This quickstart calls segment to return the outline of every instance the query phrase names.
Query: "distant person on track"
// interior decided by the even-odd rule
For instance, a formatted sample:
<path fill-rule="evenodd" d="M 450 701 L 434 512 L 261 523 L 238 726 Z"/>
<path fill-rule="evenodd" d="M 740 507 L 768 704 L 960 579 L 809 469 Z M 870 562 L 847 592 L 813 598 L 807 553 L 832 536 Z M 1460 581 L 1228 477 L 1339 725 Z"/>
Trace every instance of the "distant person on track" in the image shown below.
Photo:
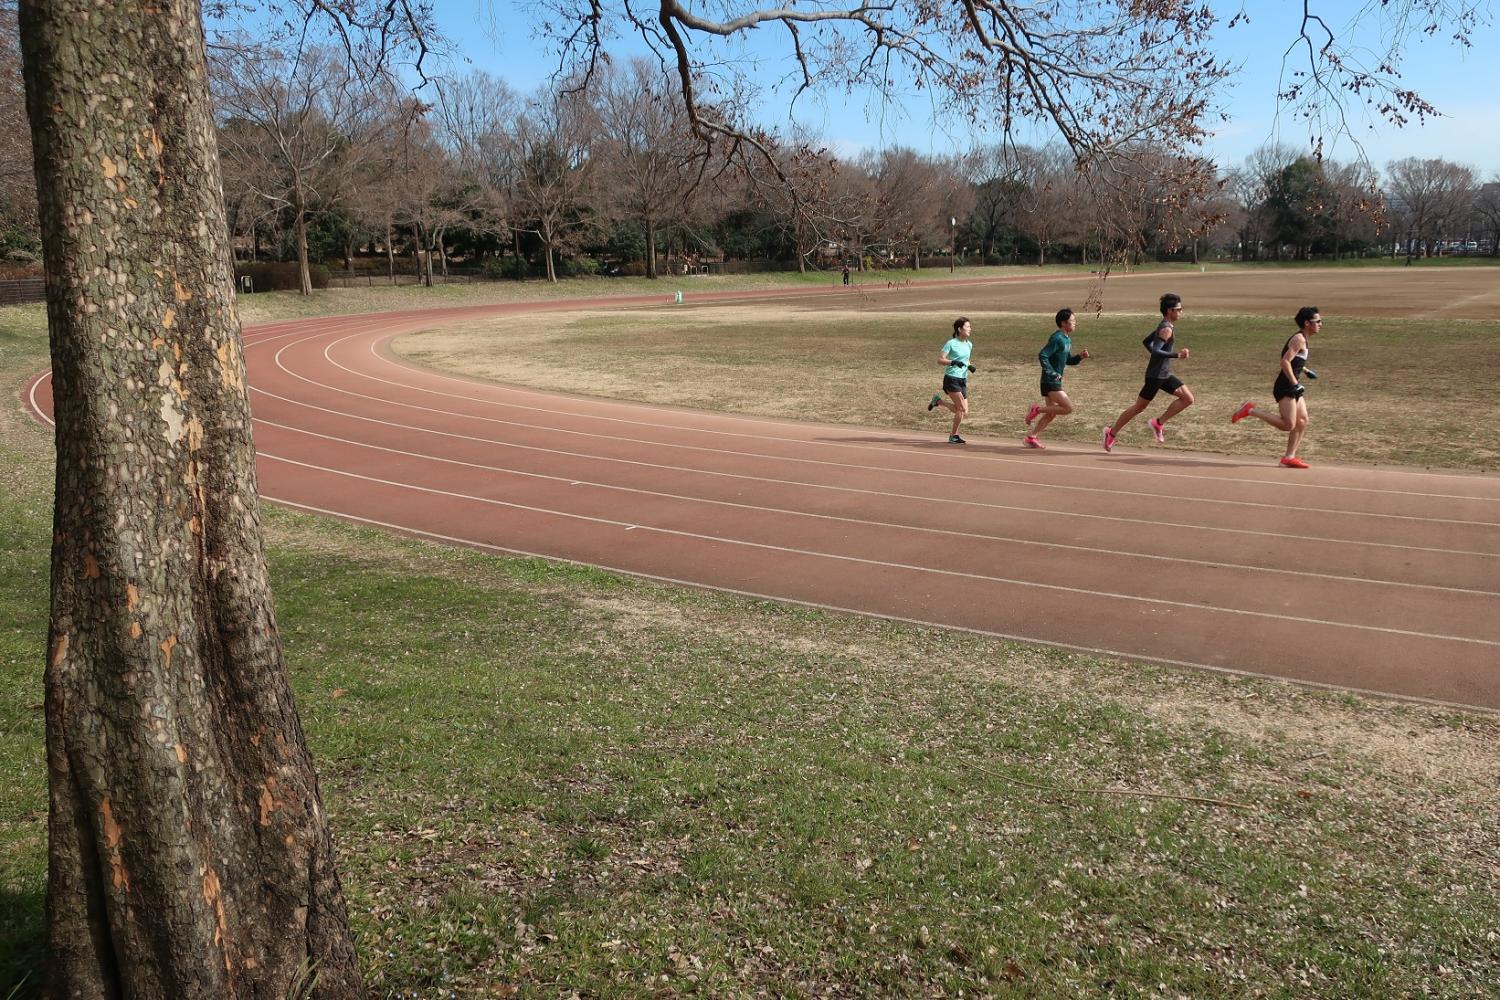
<path fill-rule="evenodd" d="M 927 408 L 929 412 L 939 407 L 950 410 L 953 415 L 948 442 L 954 444 L 967 443 L 958 433 L 962 420 L 968 415 L 967 375 L 977 369 L 969 363 L 972 351 L 971 337 L 972 324 L 966 317 L 960 317 L 953 322 L 954 336 L 944 344 L 940 354 L 940 362 L 944 368 L 942 391 L 932 396 Z"/>
<path fill-rule="evenodd" d="M 851 271 L 850 267 L 847 263 L 843 266 L 842 273 L 842 284 L 845 286 L 849 286 L 851 281 Z"/>
<path fill-rule="evenodd" d="M 1188 359 L 1188 348 L 1178 348 L 1175 343 L 1175 322 L 1180 318 L 1183 308 L 1181 297 L 1173 293 L 1165 293 L 1160 300 L 1161 321 L 1143 342 L 1150 356 L 1142 389 L 1137 400 L 1123 411 L 1112 426 L 1103 429 L 1103 447 L 1106 452 L 1112 451 L 1118 434 L 1137 416 L 1144 412 L 1159 392 L 1164 391 L 1176 397 L 1160 417 L 1148 422 L 1158 443 L 1165 442 L 1165 423 L 1194 403 L 1194 397 L 1186 385 L 1171 372 L 1173 359 Z"/>
<path fill-rule="evenodd" d="M 1303 380 L 1317 377 L 1306 369 L 1309 338 L 1320 332 L 1323 321 L 1316 306 L 1303 306 L 1294 317 L 1299 330 L 1289 338 L 1283 347 L 1279 373 L 1271 390 L 1280 410 L 1274 417 L 1256 408 L 1255 402 L 1247 401 L 1231 416 L 1231 423 L 1238 423 L 1247 417 L 1253 416 L 1288 434 L 1286 449 L 1278 464 L 1287 468 L 1304 469 L 1309 465 L 1296 455 L 1308 424 L 1308 414 Z"/>
<path fill-rule="evenodd" d="M 1032 404 L 1025 418 L 1025 423 L 1029 428 L 1035 420 L 1035 428 L 1022 440 L 1025 446 L 1036 449 L 1046 449 L 1040 439 L 1040 435 L 1055 417 L 1072 414 L 1073 404 L 1062 387 L 1065 367 L 1078 364 L 1090 356 L 1086 349 L 1077 354 L 1072 354 L 1071 333 L 1076 329 L 1077 321 L 1073 309 L 1063 308 L 1054 316 L 1057 328 L 1037 356 L 1041 366 L 1040 389 L 1043 403 Z"/>

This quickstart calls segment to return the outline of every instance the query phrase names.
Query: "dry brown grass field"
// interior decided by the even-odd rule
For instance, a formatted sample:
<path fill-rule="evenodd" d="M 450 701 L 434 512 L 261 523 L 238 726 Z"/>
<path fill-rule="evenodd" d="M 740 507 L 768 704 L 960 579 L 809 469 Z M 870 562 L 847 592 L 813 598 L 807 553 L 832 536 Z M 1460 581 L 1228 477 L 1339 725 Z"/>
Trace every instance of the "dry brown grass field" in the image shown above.
<path fill-rule="evenodd" d="M 1299 305 L 1317 305 L 1327 320 L 1309 361 L 1321 376 L 1309 396 L 1312 423 L 1302 453 L 1312 461 L 1394 464 L 1489 471 L 1500 468 L 1500 280 L 1497 269 L 1384 267 L 1116 274 L 1104 279 L 1074 271 L 977 283 L 866 284 L 854 288 L 725 302 L 696 301 L 690 280 L 685 304 L 541 314 L 480 321 L 404 337 L 395 349 L 418 363 L 496 380 L 578 393 L 795 419 L 946 432 L 946 421 L 923 406 L 941 379 L 936 357 L 958 314 L 974 321 L 971 435 L 1020 441 L 1023 411 L 1038 391 L 1036 353 L 1053 329 L 1053 313 L 1066 305 L 1082 314 L 1074 346 L 1090 348 L 1092 358 L 1069 371 L 1066 386 L 1078 412 L 1053 424 L 1049 438 L 1089 445 L 1139 391 L 1146 355 L 1139 342 L 1156 322 L 1158 295 L 1175 290 L 1188 306 L 1177 335 L 1193 356 L 1176 367 L 1199 401 L 1170 425 L 1167 447 L 1257 456 L 1270 462 L 1281 453 L 1282 435 L 1254 421 L 1231 427 L 1228 414 L 1247 398 L 1269 403 L 1279 352 Z M 1142 417 L 1121 435 L 1124 448 L 1154 447 Z"/>

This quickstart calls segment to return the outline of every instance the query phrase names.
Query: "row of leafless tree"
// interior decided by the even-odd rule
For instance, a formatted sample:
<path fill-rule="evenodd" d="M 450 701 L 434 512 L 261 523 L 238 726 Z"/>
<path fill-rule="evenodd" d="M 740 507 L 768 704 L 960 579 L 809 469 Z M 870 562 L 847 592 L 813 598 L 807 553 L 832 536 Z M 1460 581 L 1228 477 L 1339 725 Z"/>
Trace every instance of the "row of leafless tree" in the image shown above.
<path fill-rule="evenodd" d="M 1409 157 L 1389 162 L 1383 179 L 1367 164 L 1320 161 L 1278 144 L 1261 147 L 1226 178 L 1225 224 L 1222 229 L 1245 257 L 1302 257 L 1365 252 L 1377 246 L 1404 246 L 1411 252 L 1430 253 L 1445 241 L 1461 238 L 1483 239 L 1493 251 L 1500 243 L 1500 178 L 1482 183 L 1475 169 L 1445 159 Z"/>
<path fill-rule="evenodd" d="M 356 73 L 349 52 L 336 46 L 289 50 L 239 35 L 217 39 L 211 62 L 228 217 L 243 254 L 291 254 L 299 261 L 304 290 L 310 290 L 308 225 L 337 218 L 338 254 L 351 262 L 357 247 L 381 246 L 394 273 L 398 249 L 410 249 L 429 281 L 457 243 L 522 260 L 534 253 L 545 276 L 556 279 L 562 259 L 603 244 L 623 224 L 644 238 L 644 272 L 655 277 L 666 240 L 680 258 L 721 254 L 724 226 L 771 227 L 782 256 L 819 264 L 906 260 L 920 266 L 923 252 L 942 251 L 1047 262 L 1059 247 L 1084 260 L 1199 252 L 1206 243 L 1246 258 L 1346 254 L 1400 241 L 1422 253 L 1450 238 L 1474 235 L 1500 247 L 1500 180 L 1481 184 L 1474 169 L 1444 160 L 1409 158 L 1389 163 L 1383 181 L 1369 165 L 1322 160 L 1270 144 L 1224 175 L 1202 160 L 1166 154 L 1146 143 L 1106 174 L 1079 168 L 1066 147 L 1031 148 L 1006 142 L 940 157 L 897 147 L 843 161 L 821 150 L 815 136 L 762 134 L 754 151 L 696 134 L 673 80 L 646 61 L 601 65 L 584 84 L 524 96 L 485 72 L 434 78 L 421 100 L 388 75 Z M 36 230 L 35 194 L 25 142 L 0 149 L 0 229 L 21 237 Z M 16 52 L 0 45 L 0 127 L 14 119 L 11 135 L 26 135 Z"/>
<path fill-rule="evenodd" d="M 1022 246 L 1041 264 L 1060 245 L 1086 260 L 1186 251 L 1195 255 L 1206 240 L 1246 258 L 1365 252 L 1397 231 L 1429 246 L 1453 228 L 1472 229 L 1489 193 L 1470 168 L 1438 159 L 1404 159 L 1389 164 L 1383 191 L 1373 167 L 1318 159 L 1270 144 L 1224 176 L 1205 160 L 1166 153 L 1146 142 L 1103 172 L 1079 166 L 1064 147 L 1034 148 L 1004 143 L 942 157 L 897 147 L 843 161 L 818 148 L 816 137 L 759 135 L 755 155 L 696 133 L 671 78 L 646 60 L 598 66 L 586 82 L 524 96 L 484 72 L 434 79 L 430 101 L 419 101 L 387 80 L 360 80 L 339 49 L 307 49 L 295 57 L 233 38 L 219 45 L 213 63 L 231 227 L 250 244 L 261 231 L 287 228 L 306 279 L 308 214 L 339 213 L 347 258 L 363 243 L 383 245 L 394 272 L 396 246 L 411 246 L 427 276 L 446 263 L 453 236 L 482 237 L 520 257 L 534 247 L 547 278 L 556 280 L 560 256 L 575 255 L 627 222 L 643 234 L 645 273 L 656 277 L 663 234 L 670 234 L 680 255 L 717 254 L 713 233 L 726 218 L 769 220 L 787 254 L 800 263 L 906 259 L 919 267 L 925 250 L 974 251 L 987 260 Z"/>

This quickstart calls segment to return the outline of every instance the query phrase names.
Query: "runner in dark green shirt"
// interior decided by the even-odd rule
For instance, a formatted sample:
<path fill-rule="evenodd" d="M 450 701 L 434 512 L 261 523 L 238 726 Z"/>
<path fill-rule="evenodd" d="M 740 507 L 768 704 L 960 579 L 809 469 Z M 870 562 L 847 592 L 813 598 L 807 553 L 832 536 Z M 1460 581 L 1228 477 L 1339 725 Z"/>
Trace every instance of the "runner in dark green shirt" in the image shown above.
<path fill-rule="evenodd" d="M 1042 450 L 1046 447 L 1038 437 L 1055 417 L 1073 413 L 1073 404 L 1062 387 L 1065 366 L 1077 365 L 1090 356 L 1086 348 L 1075 355 L 1071 353 L 1072 342 L 1070 335 L 1078 324 L 1073 309 L 1063 308 L 1056 315 L 1057 328 L 1038 355 L 1041 366 L 1040 387 L 1043 403 L 1031 405 L 1024 422 L 1029 426 L 1035 421 L 1035 427 L 1022 441 L 1028 447 Z"/>

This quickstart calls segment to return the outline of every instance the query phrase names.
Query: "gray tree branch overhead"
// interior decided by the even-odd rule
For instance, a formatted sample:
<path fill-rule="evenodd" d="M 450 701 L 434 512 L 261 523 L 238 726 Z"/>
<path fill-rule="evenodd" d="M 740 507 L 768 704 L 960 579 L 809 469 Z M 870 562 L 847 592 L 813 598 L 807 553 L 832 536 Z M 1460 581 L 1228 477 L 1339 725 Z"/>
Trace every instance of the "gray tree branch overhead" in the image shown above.
<path fill-rule="evenodd" d="M 1210 93 L 1228 71 L 1207 48 L 1207 32 L 1215 22 L 1211 13 L 1169 0 L 1016 4 L 1005 0 L 977 0 L 841 4 L 828 0 L 769 7 L 732 3 L 718 5 L 712 14 L 668 0 L 648 8 L 632 3 L 580 6 L 563 0 L 539 0 L 545 14 L 539 32 L 557 46 L 564 74 L 586 80 L 605 56 L 610 38 L 627 33 L 639 37 L 676 76 L 689 117 L 701 135 L 753 136 L 746 105 L 725 99 L 741 91 L 747 75 L 725 47 L 774 24 L 786 28 L 789 97 L 819 89 L 841 94 L 864 88 L 887 96 L 903 84 L 933 94 L 944 112 L 1006 133 L 1026 119 L 1050 123 L 1080 162 L 1115 153 L 1132 138 L 1168 124 L 1183 139 L 1202 138 Z"/>
<path fill-rule="evenodd" d="M 1319 156 L 1328 141 L 1346 136 L 1363 152 L 1349 121 L 1347 102 L 1356 102 L 1397 128 L 1443 114 L 1440 109 L 1403 81 L 1401 69 L 1413 39 L 1444 34 L 1459 49 L 1471 48 L 1473 31 L 1489 20 L 1487 0 L 1366 0 L 1353 15 L 1336 17 L 1327 0 L 1301 0 L 1299 25 L 1282 55 L 1278 107 L 1306 124 L 1313 149 Z M 1374 48 L 1361 44 L 1360 30 L 1379 39 Z M 1250 18 L 1244 10 L 1229 21 L 1231 27 Z"/>

